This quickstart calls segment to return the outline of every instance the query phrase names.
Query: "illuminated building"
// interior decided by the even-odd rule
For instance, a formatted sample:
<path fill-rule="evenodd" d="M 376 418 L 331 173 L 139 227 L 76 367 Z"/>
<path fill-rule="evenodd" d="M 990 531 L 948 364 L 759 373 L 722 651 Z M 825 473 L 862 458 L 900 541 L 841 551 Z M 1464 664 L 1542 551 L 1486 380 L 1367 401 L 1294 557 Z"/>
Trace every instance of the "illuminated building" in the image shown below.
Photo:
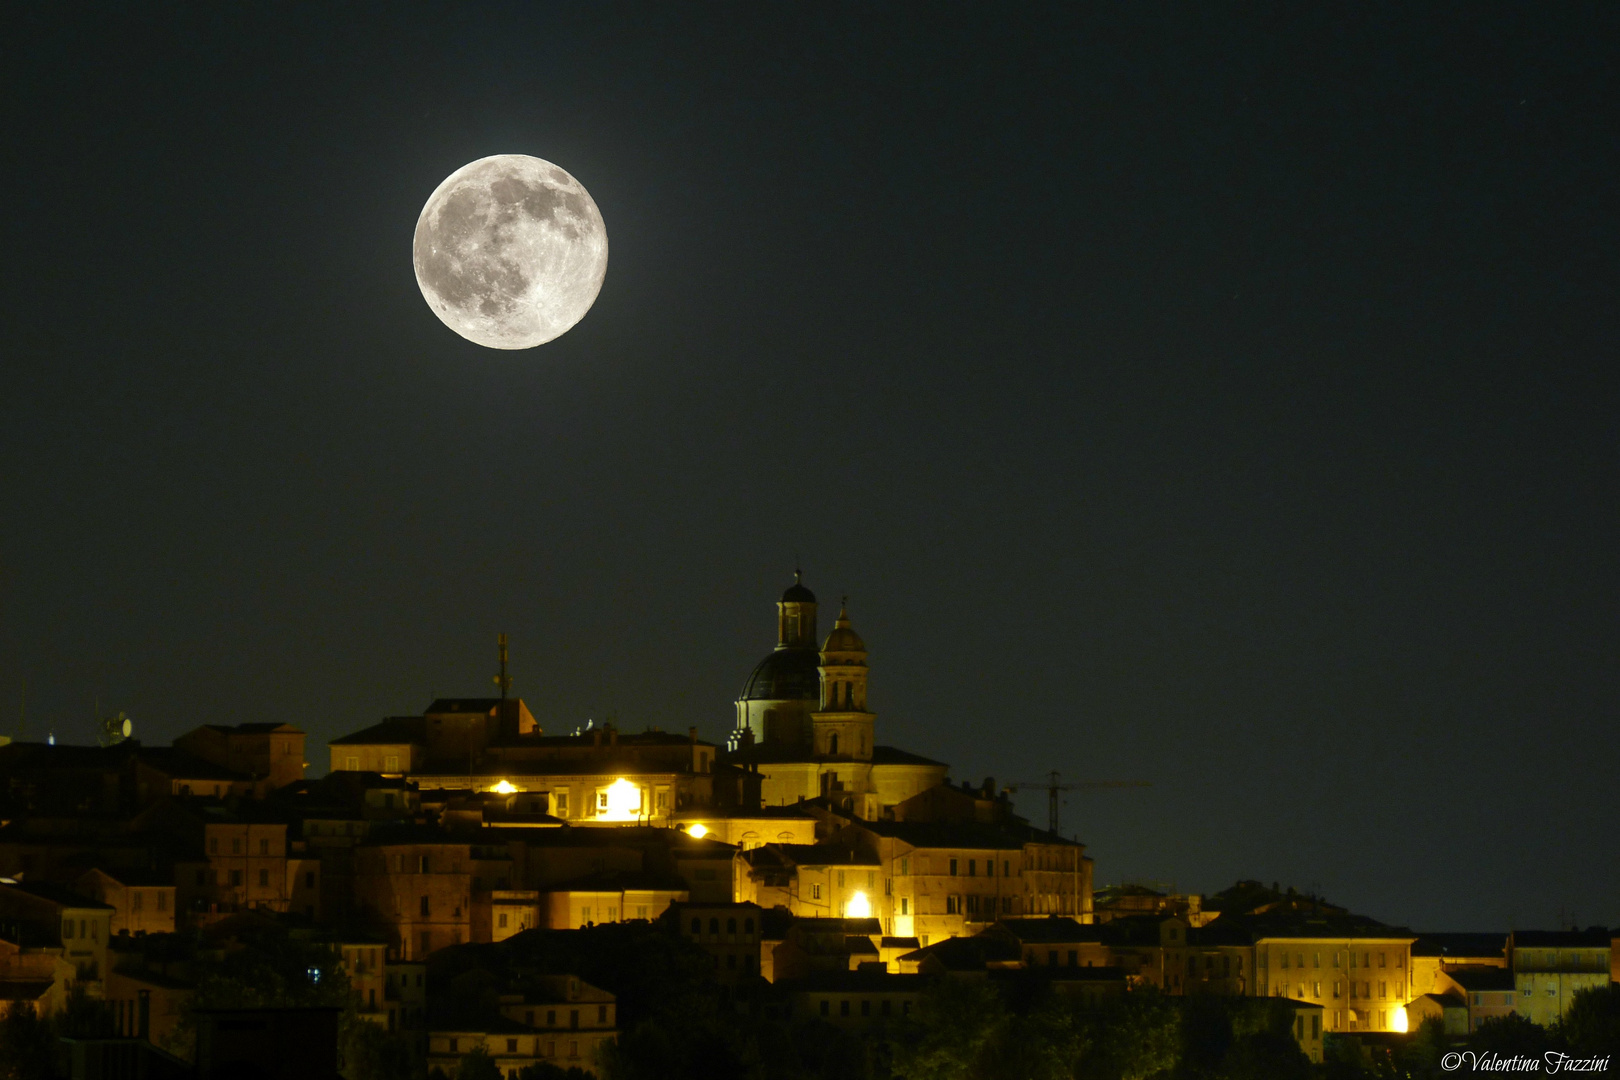
<path fill-rule="evenodd" d="M 670 905 L 663 917 L 669 925 L 684 937 L 704 949 L 712 959 L 715 977 L 725 986 L 760 975 L 761 970 L 761 948 L 764 926 L 764 910 L 754 903 L 740 902 L 709 904 L 679 902 Z"/>
<path fill-rule="evenodd" d="M 816 645 L 816 599 L 798 579 L 777 603 L 777 643 L 774 650 L 755 667 L 736 701 L 736 722 L 723 762 L 753 771 L 761 777 L 760 798 L 765 806 L 782 806 L 820 797 L 862 818 L 875 820 L 888 808 L 944 782 L 946 765 L 893 747 L 876 745 L 875 714 L 869 710 L 867 650 L 844 609 L 819 650 Z"/>
<path fill-rule="evenodd" d="M 60 1007 L 69 983 L 85 983 L 99 996 L 107 970 L 113 908 L 58 884 L 41 881 L 0 882 L 0 947 L 8 966 L 16 966 L 27 981 L 47 980 L 52 984 L 33 999 L 45 998 L 47 1008 Z"/>
<path fill-rule="evenodd" d="M 173 740 L 173 746 L 198 758 L 246 775 L 255 784 L 257 797 L 302 779 L 305 771 L 305 732 L 291 725 L 282 723 L 244 723 L 236 725 L 203 725 Z"/>
<path fill-rule="evenodd" d="M 1537 1024 L 1550 1026 L 1560 1020 L 1571 1005 L 1576 994 L 1585 989 L 1607 986 L 1610 980 L 1611 940 L 1607 930 L 1592 929 L 1585 931 L 1516 931 L 1509 935 L 1508 950 L 1516 991 L 1516 1008 L 1519 1015 Z"/>
<path fill-rule="evenodd" d="M 655 730 L 626 733 L 609 724 L 571 735 L 545 736 L 520 699 L 439 699 L 421 717 L 396 717 L 328 744 L 333 771 L 372 772 L 411 780 L 424 792 L 435 790 L 544 795 L 545 812 L 574 824 L 665 824 L 678 812 L 699 809 L 715 811 L 758 805 L 757 778 L 742 770 L 716 767 L 717 747 L 698 738 L 694 727 L 686 736 Z"/>
<path fill-rule="evenodd" d="M 569 975 L 529 976 L 500 997 L 499 1013 L 472 1027 L 434 1026 L 428 1033 L 427 1066 L 455 1075 L 462 1056 L 480 1046 L 490 1055 L 503 1078 L 534 1064 L 549 1063 L 565 1069 L 577 1066 L 589 1071 L 597 1070 L 602 1045 L 616 1038 L 617 1008 L 615 995 Z"/>
<path fill-rule="evenodd" d="M 113 909 L 110 931 L 114 936 L 124 934 L 173 932 L 176 927 L 176 893 L 173 870 L 109 870 L 91 869 L 74 883 L 78 892 L 107 904 Z"/>

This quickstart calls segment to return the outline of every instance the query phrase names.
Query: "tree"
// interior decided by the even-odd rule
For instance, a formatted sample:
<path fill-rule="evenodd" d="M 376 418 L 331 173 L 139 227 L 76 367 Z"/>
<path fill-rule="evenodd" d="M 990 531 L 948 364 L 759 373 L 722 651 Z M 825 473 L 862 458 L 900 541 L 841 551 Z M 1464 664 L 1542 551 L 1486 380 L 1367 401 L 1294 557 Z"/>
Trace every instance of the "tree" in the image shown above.
<path fill-rule="evenodd" d="M 518 1074 L 518 1080 L 593 1080 L 592 1074 L 576 1065 L 565 1070 L 552 1062 L 540 1062 L 524 1067 Z"/>
<path fill-rule="evenodd" d="M 239 1008 L 336 1006 L 352 1012 L 351 988 L 337 951 L 327 945 L 291 937 L 279 928 L 271 928 L 243 941 L 243 945 L 216 961 L 199 963 L 195 990 L 174 1029 L 164 1041 L 164 1048 L 188 1060 L 194 1056 L 195 1009 L 216 1007 Z"/>
<path fill-rule="evenodd" d="M 399 1032 L 392 1032 L 351 1012 L 343 1016 L 339 1037 L 342 1050 L 342 1075 L 348 1080 L 402 1080 L 421 1075 L 421 1061 L 414 1052 L 409 1036 Z"/>
<path fill-rule="evenodd" d="M 1620 984 L 1610 984 L 1604 987 L 1587 989 L 1577 993 L 1559 1025 L 1559 1033 L 1567 1044 L 1568 1052 L 1577 1057 L 1620 1057 Z"/>
<path fill-rule="evenodd" d="M 1521 1056 L 1539 1059 L 1552 1045 L 1548 1030 L 1515 1013 L 1485 1020 L 1468 1038 L 1468 1047 L 1478 1052 L 1494 1052 L 1504 1058 Z"/>
<path fill-rule="evenodd" d="M 977 1080 L 987 1074 L 987 1068 L 1007 1022 L 1007 1015 L 997 990 L 983 979 L 944 977 L 920 1001 L 916 1024 L 901 1028 L 893 1051 L 893 1073 L 902 1080 Z"/>
<path fill-rule="evenodd" d="M 14 1000 L 0 1020 L 0 1080 L 51 1080 L 54 1074 L 52 1062 L 55 1038 L 48 1023 L 38 1016 L 32 1003 Z"/>
<path fill-rule="evenodd" d="M 1085 1057 L 1089 1068 L 1124 1080 L 1144 1080 L 1174 1070 L 1180 1059 L 1180 1015 L 1176 1005 L 1153 987 L 1131 989 L 1122 998 L 1096 1013 L 1091 1021 L 1092 1051 Z"/>
<path fill-rule="evenodd" d="M 487 1050 L 480 1046 L 461 1056 L 459 1062 L 455 1080 L 502 1080 L 502 1073 Z"/>

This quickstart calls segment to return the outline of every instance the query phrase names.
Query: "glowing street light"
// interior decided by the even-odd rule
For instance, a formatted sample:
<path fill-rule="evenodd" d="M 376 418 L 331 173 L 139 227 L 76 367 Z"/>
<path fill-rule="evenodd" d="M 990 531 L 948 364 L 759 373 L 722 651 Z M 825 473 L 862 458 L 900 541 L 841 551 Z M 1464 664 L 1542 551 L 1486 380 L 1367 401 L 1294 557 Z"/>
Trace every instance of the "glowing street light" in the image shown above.
<path fill-rule="evenodd" d="M 492 787 L 491 791 L 495 793 L 506 794 L 511 794 L 518 790 L 510 781 L 503 779 Z"/>
<path fill-rule="evenodd" d="M 701 823 L 694 823 L 687 831 L 690 836 L 696 839 L 701 839 L 708 834 L 709 831 L 706 826 Z"/>
<path fill-rule="evenodd" d="M 1409 1023 L 1407 1011 L 1404 1007 L 1398 1007 L 1392 1012 L 1391 1027 L 1391 1031 L 1402 1033 L 1408 1032 L 1409 1028 Z"/>
<path fill-rule="evenodd" d="M 870 902 L 865 893 L 861 891 L 855 891 L 846 903 L 845 917 L 850 918 L 858 918 L 862 919 L 871 917 L 871 907 Z"/>

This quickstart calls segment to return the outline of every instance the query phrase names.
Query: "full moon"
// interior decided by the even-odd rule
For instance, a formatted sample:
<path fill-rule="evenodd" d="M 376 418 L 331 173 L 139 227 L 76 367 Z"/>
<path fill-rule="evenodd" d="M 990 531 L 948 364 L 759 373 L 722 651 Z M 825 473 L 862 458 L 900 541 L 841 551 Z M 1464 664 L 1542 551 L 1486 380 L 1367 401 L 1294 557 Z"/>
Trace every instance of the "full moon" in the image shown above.
<path fill-rule="evenodd" d="M 552 341 L 583 319 L 600 291 L 607 264 L 607 236 L 600 211 L 584 187 L 564 169 L 532 156 L 509 154 L 482 158 L 458 169 L 437 187 L 422 210 L 414 235 L 414 266 L 419 287 L 429 306 L 444 324 L 468 340 L 492 349 L 525 349 Z"/>

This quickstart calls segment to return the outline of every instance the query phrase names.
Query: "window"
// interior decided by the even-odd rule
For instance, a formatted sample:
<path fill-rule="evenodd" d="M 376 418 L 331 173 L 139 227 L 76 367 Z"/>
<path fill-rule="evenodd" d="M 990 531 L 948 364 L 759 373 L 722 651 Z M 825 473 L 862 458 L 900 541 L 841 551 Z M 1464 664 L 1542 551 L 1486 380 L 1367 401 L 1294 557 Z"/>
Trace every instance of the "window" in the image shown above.
<path fill-rule="evenodd" d="M 1387 966 L 1387 954 L 1381 951 L 1378 955 L 1378 966 L 1382 968 Z"/>
<path fill-rule="evenodd" d="M 909 915 L 909 898 L 905 897 L 900 897 L 900 915 Z"/>
<path fill-rule="evenodd" d="M 305 888 L 315 888 L 315 871 L 309 871 L 305 873 Z"/>
<path fill-rule="evenodd" d="M 156 895 L 156 902 L 157 910 L 162 912 L 167 910 L 167 894 L 163 891 L 159 890 Z"/>
<path fill-rule="evenodd" d="M 1289 968 L 1289 955 L 1285 950 L 1281 955 L 1281 960 L 1280 967 L 1285 970 Z"/>
<path fill-rule="evenodd" d="M 65 940 L 71 940 L 74 936 L 74 921 L 70 919 L 66 919 L 63 923 L 62 938 Z"/>
<path fill-rule="evenodd" d="M 720 925 L 718 917 L 711 917 L 709 924 L 709 933 L 712 935 L 718 935 L 719 933 Z"/>
<path fill-rule="evenodd" d="M 525 1015 L 525 1024 L 530 1027 L 534 1027 L 535 1014 L 534 1010 L 525 1010 L 524 1017 Z"/>
<path fill-rule="evenodd" d="M 862 999 L 860 1007 L 860 1014 L 864 1017 L 869 1017 L 871 1014 L 870 1007 L 872 1002 L 868 999 Z"/>
<path fill-rule="evenodd" d="M 1321 998 L 1321 984 L 1319 980 L 1312 983 L 1313 989 L 1312 997 Z"/>
<path fill-rule="evenodd" d="M 141 890 L 132 890 L 131 902 L 132 910 L 137 911 L 142 910 L 143 902 L 143 895 Z"/>
<path fill-rule="evenodd" d="M 697 936 L 701 935 L 702 927 L 702 922 L 700 917 L 693 917 L 691 921 L 691 927 L 690 931 L 693 936 Z"/>
<path fill-rule="evenodd" d="M 754 931 L 754 920 L 750 917 L 744 919 L 744 934 L 752 934 Z"/>
<path fill-rule="evenodd" d="M 946 914 L 959 914 L 959 897 L 952 895 L 946 897 Z"/>
<path fill-rule="evenodd" d="M 429 917 L 430 913 L 430 898 L 424 894 L 419 901 L 419 911 L 420 917 Z"/>
<path fill-rule="evenodd" d="M 359 758 L 356 756 L 345 757 L 345 771 L 359 771 Z"/>
<path fill-rule="evenodd" d="M 230 870 L 230 885 L 234 887 L 240 887 L 242 884 L 242 870 Z"/>
<path fill-rule="evenodd" d="M 1378 984 L 1379 989 L 1377 994 L 1381 998 L 1388 998 L 1387 986 L 1388 984 L 1384 981 L 1380 981 Z"/>
<path fill-rule="evenodd" d="M 836 873 L 837 886 L 842 890 L 845 886 L 845 872 L 839 869 Z"/>
<path fill-rule="evenodd" d="M 268 839 L 260 839 L 260 856 L 266 856 L 270 854 L 270 845 Z"/>
<path fill-rule="evenodd" d="M 817 900 L 821 899 L 821 887 L 819 883 L 812 884 L 812 899 Z"/>
<path fill-rule="evenodd" d="M 506 1051 L 510 1054 L 515 1054 L 517 1051 L 517 1040 L 514 1038 L 508 1038 L 506 1041 Z"/>
<path fill-rule="evenodd" d="M 581 911 L 581 923 L 587 923 L 591 922 L 592 914 L 591 906 L 582 906 Z"/>
<path fill-rule="evenodd" d="M 426 874 L 430 872 L 430 862 L 428 854 L 422 854 L 418 856 L 418 873 L 422 874 Z"/>
<path fill-rule="evenodd" d="M 555 1010 L 548 1010 L 546 1014 L 546 1024 L 548 1027 L 552 1027 L 556 1026 L 556 1014 Z"/>
<path fill-rule="evenodd" d="M 259 872 L 259 887 L 269 887 L 269 873 L 268 869 L 261 869 Z"/>
<path fill-rule="evenodd" d="M 830 1015 L 830 1002 L 826 999 L 822 999 L 819 1004 L 820 1006 L 819 1011 L 821 1016 L 826 1017 Z"/>
<path fill-rule="evenodd" d="M 448 1041 L 449 1045 L 449 1051 L 453 1053 L 458 1052 L 458 1037 L 450 1037 Z"/>
<path fill-rule="evenodd" d="M 883 1017 L 888 1017 L 892 1015 L 892 1001 L 889 999 L 884 999 L 881 1003 L 880 1012 Z"/>
<path fill-rule="evenodd" d="M 503 912 L 497 916 L 497 924 L 499 928 L 506 928 L 508 924 L 508 914 Z"/>
<path fill-rule="evenodd" d="M 1048 951 L 1047 962 L 1050 967 L 1056 967 L 1058 962 L 1059 951 L 1054 949 Z"/>
<path fill-rule="evenodd" d="M 420 950 L 421 954 L 425 955 L 431 951 L 430 945 L 431 939 L 430 931 L 423 930 L 420 934 Z"/>
<path fill-rule="evenodd" d="M 555 794 L 555 816 L 562 818 L 567 818 L 569 811 L 569 805 L 568 792 L 564 791 L 560 791 Z"/>
<path fill-rule="evenodd" d="M 1321 955 L 1319 951 L 1313 954 L 1312 965 L 1313 968 L 1321 968 Z"/>
<path fill-rule="evenodd" d="M 399 772 L 399 757 L 396 755 L 389 755 L 385 757 L 385 771 L 391 773 L 395 773 Z"/>
<path fill-rule="evenodd" d="M 598 1023 L 605 1024 L 608 1022 L 607 1007 L 606 1005 L 598 1005 Z"/>
<path fill-rule="evenodd" d="M 899 876 L 905 876 L 909 874 L 909 858 L 902 858 L 900 862 Z"/>
<path fill-rule="evenodd" d="M 967 861 L 967 876 L 972 877 L 978 876 L 976 875 L 977 860 L 971 859 Z"/>
<path fill-rule="evenodd" d="M 1003 877 L 1010 877 L 1010 861 L 1003 860 Z"/>
<path fill-rule="evenodd" d="M 219 852 L 219 843 L 217 837 L 210 837 L 208 843 L 209 855 L 217 855 Z"/>
<path fill-rule="evenodd" d="M 242 842 L 241 838 L 233 838 L 231 842 L 232 855 L 241 854 L 242 850 Z"/>
<path fill-rule="evenodd" d="M 958 872 L 958 861 L 954 858 L 949 860 L 949 876 L 957 876 Z"/>
<path fill-rule="evenodd" d="M 735 934 L 737 931 L 737 921 L 735 917 L 732 917 L 727 919 L 726 930 L 728 934 Z"/>
<path fill-rule="evenodd" d="M 207 884 L 207 871 L 200 869 L 196 871 L 196 885 L 201 888 Z"/>
<path fill-rule="evenodd" d="M 839 1005 L 840 1005 L 839 1014 L 842 1017 L 848 1017 L 850 1014 L 850 1003 L 848 999 L 841 999 Z"/>

